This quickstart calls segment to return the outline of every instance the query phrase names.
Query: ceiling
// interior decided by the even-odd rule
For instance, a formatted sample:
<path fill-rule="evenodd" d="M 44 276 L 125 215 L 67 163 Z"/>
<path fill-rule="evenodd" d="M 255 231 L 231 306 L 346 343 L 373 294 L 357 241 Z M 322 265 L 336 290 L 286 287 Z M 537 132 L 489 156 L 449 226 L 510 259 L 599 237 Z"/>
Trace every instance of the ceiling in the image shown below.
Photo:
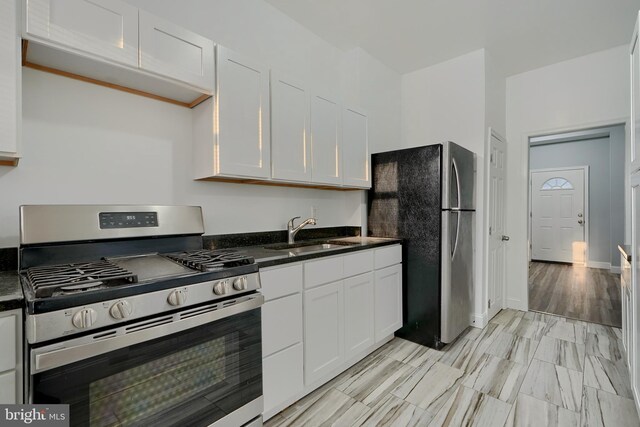
<path fill-rule="evenodd" d="M 445 61 L 481 48 L 486 48 L 505 74 L 510 75 L 623 44 L 629 43 L 640 4 L 639 0 L 265 0 L 307 28 L 332 44 L 346 50 L 358 46 L 399 73 L 406 73 Z"/>

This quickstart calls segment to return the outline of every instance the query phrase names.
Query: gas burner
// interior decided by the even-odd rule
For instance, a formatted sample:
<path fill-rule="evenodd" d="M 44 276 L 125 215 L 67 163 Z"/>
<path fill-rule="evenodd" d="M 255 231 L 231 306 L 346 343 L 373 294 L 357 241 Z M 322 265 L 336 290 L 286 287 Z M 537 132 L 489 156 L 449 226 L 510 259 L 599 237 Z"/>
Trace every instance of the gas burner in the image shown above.
<path fill-rule="evenodd" d="M 55 294 L 63 294 L 79 292 L 103 286 L 119 285 L 125 283 L 137 283 L 137 276 L 130 272 L 106 260 L 97 262 L 77 263 L 38 267 L 33 267 L 26 270 L 26 278 L 37 298 L 51 297 Z"/>
<path fill-rule="evenodd" d="M 245 253 L 229 249 L 223 249 L 214 251 L 206 250 L 199 250 L 165 254 L 165 256 L 179 263 L 191 268 L 199 270 L 203 272 L 235 267 L 252 264 L 255 262 L 254 258 L 246 255 Z"/>

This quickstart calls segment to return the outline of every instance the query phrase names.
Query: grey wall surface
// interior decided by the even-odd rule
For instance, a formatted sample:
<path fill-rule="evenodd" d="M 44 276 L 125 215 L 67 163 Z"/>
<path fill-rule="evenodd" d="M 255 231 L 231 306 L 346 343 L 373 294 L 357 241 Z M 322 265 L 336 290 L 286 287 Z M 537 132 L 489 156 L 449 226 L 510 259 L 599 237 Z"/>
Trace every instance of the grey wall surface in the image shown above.
<path fill-rule="evenodd" d="M 620 266 L 619 256 L 616 249 L 618 244 L 624 241 L 624 126 L 610 127 L 610 137 L 534 146 L 530 147 L 530 169 L 563 168 L 577 166 L 589 166 L 589 237 L 590 241 L 589 254 L 589 261 L 610 263 L 614 266 Z"/>

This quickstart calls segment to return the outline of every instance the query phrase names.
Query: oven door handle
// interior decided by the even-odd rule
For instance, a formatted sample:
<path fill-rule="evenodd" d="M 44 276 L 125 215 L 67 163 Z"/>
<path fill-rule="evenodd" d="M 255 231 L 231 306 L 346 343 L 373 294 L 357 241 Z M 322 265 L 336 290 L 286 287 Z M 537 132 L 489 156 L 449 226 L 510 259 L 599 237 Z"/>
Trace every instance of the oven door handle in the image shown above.
<path fill-rule="evenodd" d="M 258 294 L 250 299 L 225 307 L 183 319 L 176 320 L 146 329 L 112 337 L 97 341 L 93 341 L 76 345 L 71 341 L 68 347 L 62 347 L 58 344 L 32 350 L 31 355 L 31 373 L 34 374 L 70 364 L 119 349 L 176 333 L 258 308 L 264 303 L 263 295 Z M 180 316 L 179 312 L 174 316 Z"/>

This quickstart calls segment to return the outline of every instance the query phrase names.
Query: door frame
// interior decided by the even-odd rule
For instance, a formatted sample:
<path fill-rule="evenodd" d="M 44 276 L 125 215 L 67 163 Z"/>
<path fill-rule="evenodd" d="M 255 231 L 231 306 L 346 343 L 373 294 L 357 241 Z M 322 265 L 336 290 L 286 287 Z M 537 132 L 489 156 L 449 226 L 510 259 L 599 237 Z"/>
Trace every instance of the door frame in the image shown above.
<path fill-rule="evenodd" d="M 489 258 L 490 244 L 489 237 L 491 199 L 492 195 L 490 191 L 490 172 L 491 160 L 490 156 L 491 148 L 491 138 L 494 137 L 507 145 L 507 139 L 491 127 L 488 127 L 487 136 L 484 149 L 484 187 L 486 190 L 486 203 L 484 211 L 483 232 L 484 246 L 482 263 L 484 268 L 483 275 L 482 303 L 486 310 L 483 314 L 483 322 L 481 326 L 484 327 L 489 321 L 489 310 L 488 306 L 489 298 Z M 506 308 L 506 294 L 507 262 L 505 253 L 504 276 L 500 304 L 501 309 Z M 507 184 L 506 179 L 508 175 L 505 168 L 505 202 L 504 207 L 509 206 L 506 202 L 507 190 Z M 507 212 L 505 208 L 503 223 L 505 234 L 507 226 Z M 509 157 L 505 156 L 505 166 L 508 158 Z M 495 304 L 499 301 L 491 301 Z"/>
<path fill-rule="evenodd" d="M 524 216 L 514 220 L 517 224 L 516 229 L 521 230 L 523 225 L 527 227 L 530 209 L 529 202 L 529 177 L 530 139 L 538 136 L 551 134 L 573 132 L 573 131 L 623 125 L 625 129 L 625 147 L 629 150 L 629 131 L 631 124 L 629 117 L 620 117 L 600 121 L 577 123 L 563 126 L 525 130 L 515 136 L 521 147 L 520 154 L 514 157 L 514 166 L 520 166 L 518 170 L 523 172 L 509 177 L 517 181 L 514 188 L 518 189 L 527 197 L 519 200 L 527 204 L 524 212 L 518 212 Z M 507 269 L 507 283 L 514 283 L 510 294 L 504 296 L 507 307 L 525 311 L 529 310 L 528 285 L 529 275 L 528 256 L 530 244 L 528 237 L 523 241 L 516 238 L 514 245 L 515 258 L 509 256 L 507 264 L 511 263 L 512 267 Z M 630 213 L 630 200 L 628 200 L 629 205 L 625 205 L 625 217 Z M 630 187 L 628 178 L 625 183 L 625 191 L 630 192 Z M 628 177 L 628 162 L 625 162 L 625 169 Z M 525 220 L 524 215 L 526 215 L 526 222 L 522 225 L 520 221 Z M 630 238 L 626 230 L 625 237 Z M 523 254 L 523 248 L 526 254 Z"/>
<path fill-rule="evenodd" d="M 552 168 L 530 169 L 529 172 L 529 204 L 528 227 L 528 259 L 530 263 L 532 259 L 532 201 L 533 197 L 532 182 L 532 174 L 538 172 L 549 172 L 575 170 L 583 170 L 584 208 L 583 212 L 585 225 L 584 229 L 585 247 L 586 245 L 584 257 L 585 257 L 584 267 L 590 267 L 589 254 L 589 247 L 590 243 L 589 236 L 590 219 L 589 212 L 589 166 L 581 166 Z"/>

